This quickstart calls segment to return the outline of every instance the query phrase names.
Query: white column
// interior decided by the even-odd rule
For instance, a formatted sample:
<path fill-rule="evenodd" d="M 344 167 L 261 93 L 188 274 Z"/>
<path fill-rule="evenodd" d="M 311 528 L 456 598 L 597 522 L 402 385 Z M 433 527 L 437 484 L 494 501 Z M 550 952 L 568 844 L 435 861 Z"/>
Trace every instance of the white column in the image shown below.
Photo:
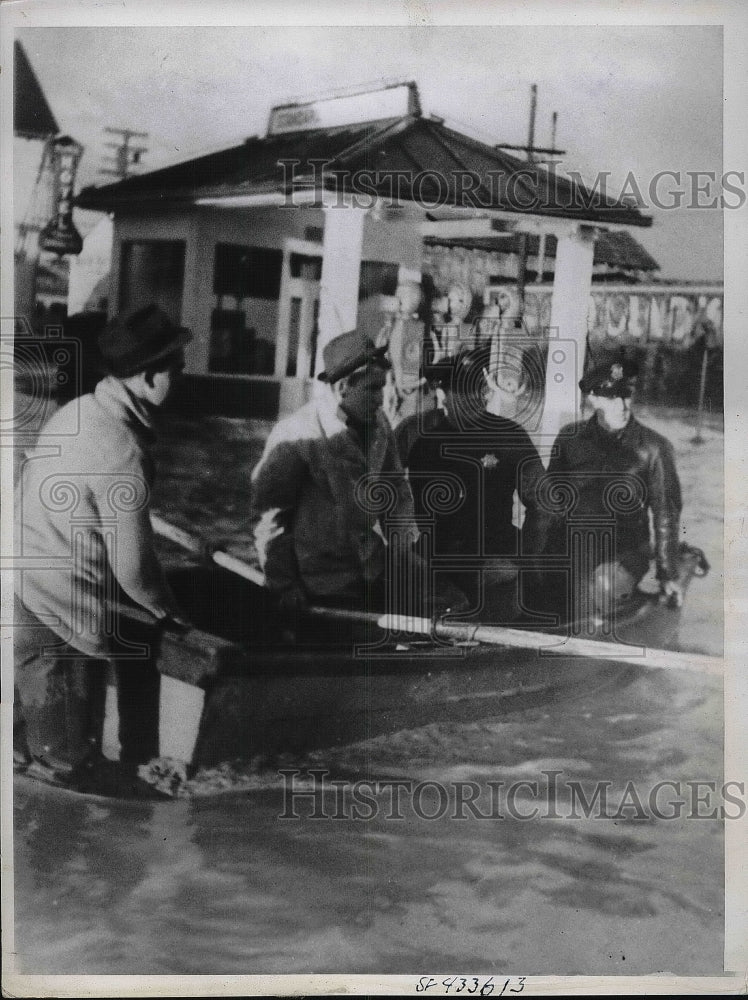
<path fill-rule="evenodd" d="M 594 233 L 584 228 L 570 234 L 558 237 L 552 298 L 544 408 L 540 442 L 545 452 L 563 425 L 578 419 L 580 398 L 578 383 L 583 371 L 586 345 L 588 304 L 590 294 L 593 265 Z"/>
<path fill-rule="evenodd" d="M 355 328 L 357 320 L 360 267 L 366 210 L 347 206 L 324 208 L 325 218 L 323 245 L 323 258 L 320 287 L 319 330 L 316 371 L 322 368 L 322 348 L 339 334 Z"/>

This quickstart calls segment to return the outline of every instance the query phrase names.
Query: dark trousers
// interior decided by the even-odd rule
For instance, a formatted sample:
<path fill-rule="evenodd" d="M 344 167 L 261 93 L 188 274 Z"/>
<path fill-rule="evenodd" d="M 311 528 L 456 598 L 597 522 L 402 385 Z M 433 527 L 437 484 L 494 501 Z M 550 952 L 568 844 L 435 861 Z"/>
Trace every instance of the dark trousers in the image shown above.
<path fill-rule="evenodd" d="M 16 600 L 14 640 L 15 654 L 15 686 L 19 711 L 15 715 L 14 747 L 63 771 L 74 767 L 89 754 L 101 752 L 107 682 L 116 680 L 119 716 L 120 759 L 129 762 L 144 762 L 158 755 L 158 714 L 160 679 L 154 665 L 148 660 L 118 663 L 85 655 L 67 644 Z"/>

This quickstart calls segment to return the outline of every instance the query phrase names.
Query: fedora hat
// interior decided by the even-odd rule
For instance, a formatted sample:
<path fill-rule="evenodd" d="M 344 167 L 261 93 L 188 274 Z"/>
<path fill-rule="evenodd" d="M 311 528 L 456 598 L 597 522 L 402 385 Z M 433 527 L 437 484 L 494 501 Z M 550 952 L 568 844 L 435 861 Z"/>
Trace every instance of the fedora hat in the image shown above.
<path fill-rule="evenodd" d="M 115 376 L 124 378 L 144 370 L 152 364 L 183 348 L 193 337 L 187 328 L 175 325 L 166 313 L 155 304 L 151 304 L 126 316 L 117 316 L 110 321 L 98 338 L 99 349 L 106 369 Z"/>
<path fill-rule="evenodd" d="M 357 369 L 373 362 L 382 363 L 388 346 L 376 347 L 372 340 L 363 333 L 354 329 L 338 336 L 327 343 L 323 349 L 324 370 L 317 376 L 319 380 L 332 384 Z"/>

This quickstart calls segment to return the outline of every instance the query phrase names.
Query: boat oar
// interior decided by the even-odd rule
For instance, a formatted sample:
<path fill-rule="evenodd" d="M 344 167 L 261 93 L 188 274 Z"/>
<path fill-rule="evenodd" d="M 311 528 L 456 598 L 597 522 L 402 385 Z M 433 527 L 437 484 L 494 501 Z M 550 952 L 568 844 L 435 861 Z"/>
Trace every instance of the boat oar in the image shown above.
<path fill-rule="evenodd" d="M 328 618 L 373 624 L 389 632 L 424 635 L 461 642 L 473 642 L 510 648 L 538 650 L 539 655 L 552 655 L 556 657 L 588 657 L 660 669 L 681 669 L 722 676 L 724 665 L 722 658 L 701 654 L 675 651 L 519 629 L 503 626 L 454 622 L 391 614 L 383 614 L 330 608 L 310 607 L 309 613 Z"/>
<path fill-rule="evenodd" d="M 426 618 L 313 606 L 308 609 L 310 614 L 330 620 L 350 621 L 375 625 L 388 632 L 422 635 L 461 642 L 475 642 L 507 648 L 534 649 L 541 655 L 588 657 L 660 669 L 690 670 L 721 676 L 724 670 L 723 658 L 699 654 L 659 649 L 492 625 L 437 621 Z M 171 524 L 155 513 L 150 516 L 155 532 L 193 553 L 201 555 L 206 549 L 196 537 Z M 260 586 L 264 585 L 264 577 L 260 571 L 241 560 L 222 551 L 213 551 L 210 555 L 216 564 Z"/>
<path fill-rule="evenodd" d="M 181 529 L 167 521 L 155 512 L 151 512 L 150 518 L 153 529 L 156 534 L 171 541 L 178 546 L 198 556 L 202 556 L 207 549 L 198 537 Z M 265 586 L 264 576 L 259 570 L 221 550 L 212 550 L 210 554 L 211 559 L 219 566 L 260 586 Z"/>

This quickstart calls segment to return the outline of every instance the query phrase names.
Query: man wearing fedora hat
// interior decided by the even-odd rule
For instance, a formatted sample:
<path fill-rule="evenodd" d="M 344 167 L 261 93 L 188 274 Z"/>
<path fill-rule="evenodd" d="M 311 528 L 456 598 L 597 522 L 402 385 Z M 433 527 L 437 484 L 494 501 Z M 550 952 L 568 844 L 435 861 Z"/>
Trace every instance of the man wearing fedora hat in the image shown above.
<path fill-rule="evenodd" d="M 325 388 L 293 414 L 281 420 L 271 432 L 261 458 L 252 475 L 253 504 L 259 519 L 254 536 L 268 588 L 276 595 L 281 608 L 289 613 L 302 611 L 309 602 L 363 606 L 381 601 L 388 560 L 388 524 L 397 524 L 398 550 L 402 541 L 409 545 L 417 538 L 411 493 L 397 454 L 392 431 L 381 407 L 389 364 L 385 358 L 386 347 L 377 347 L 361 332 L 354 329 L 331 340 L 323 349 L 324 370 L 318 377 Z"/>
<path fill-rule="evenodd" d="M 576 597 L 570 604 L 568 588 L 557 573 L 544 573 L 544 593 L 566 594 L 568 617 L 577 617 L 583 608 L 600 618 L 612 612 L 617 604 L 631 596 L 654 560 L 662 598 L 679 607 L 682 602 L 682 589 L 677 579 L 681 493 L 672 446 L 667 439 L 639 422 L 632 413 L 632 398 L 637 376 L 636 366 L 624 359 L 595 365 L 578 383 L 595 411 L 590 420 L 563 428 L 556 439 L 546 476 L 539 486 L 535 529 L 544 540 L 543 551 L 556 556 L 567 552 L 570 526 L 586 534 L 585 570 L 570 574 Z"/>
<path fill-rule="evenodd" d="M 117 629 L 110 607 L 120 594 L 161 621 L 180 620 L 175 601 L 164 579 L 155 551 L 149 516 L 149 501 L 154 469 L 149 450 L 154 438 L 153 415 L 168 397 L 174 379 L 184 366 L 184 347 L 192 337 L 188 330 L 174 325 L 163 311 L 153 304 L 130 315 L 112 320 L 99 337 L 100 353 L 108 373 L 91 392 L 68 403 L 51 416 L 25 460 L 17 492 L 16 553 L 25 562 L 16 579 L 16 687 L 19 695 L 32 774 L 85 790 L 98 790 L 105 773 L 112 794 L 136 794 L 139 788 L 135 775 L 138 750 L 123 737 L 123 758 L 118 766 L 104 760 L 100 752 L 107 667 L 116 651 Z M 119 673 L 125 679 L 127 663 Z"/>

